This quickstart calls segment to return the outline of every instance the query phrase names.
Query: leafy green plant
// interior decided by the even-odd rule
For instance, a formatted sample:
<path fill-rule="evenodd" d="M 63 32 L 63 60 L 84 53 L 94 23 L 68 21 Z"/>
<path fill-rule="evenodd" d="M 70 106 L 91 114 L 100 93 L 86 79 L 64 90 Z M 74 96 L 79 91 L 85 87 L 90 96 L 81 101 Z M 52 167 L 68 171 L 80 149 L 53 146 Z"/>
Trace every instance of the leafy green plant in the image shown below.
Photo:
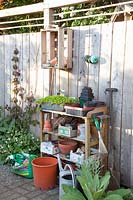
<path fill-rule="evenodd" d="M 115 7 L 109 8 L 103 8 L 99 10 L 97 9 L 89 11 L 79 12 L 76 13 L 74 12 L 73 11 L 82 9 L 86 9 L 98 7 L 105 5 L 109 5 L 110 4 L 119 2 L 120 1 L 112 0 L 98 0 L 94 2 L 90 2 L 85 4 L 80 4 L 72 6 L 70 6 L 62 8 L 59 8 L 55 11 L 58 13 L 62 13 L 61 15 L 57 16 L 55 16 L 55 20 L 62 19 L 81 17 L 81 19 L 76 19 L 64 22 L 58 22 L 56 23 L 60 26 L 67 27 L 81 26 L 90 25 L 100 24 L 109 22 L 111 17 L 107 15 L 107 16 L 102 15 L 100 16 L 93 17 L 82 19 L 82 16 L 88 16 L 92 15 L 105 13 L 109 13 L 114 11 Z M 72 11 L 71 13 L 71 14 L 67 11 Z M 63 13 L 64 11 L 64 15 Z"/>
<path fill-rule="evenodd" d="M 127 200 L 133 200 L 133 189 L 129 190 L 131 191 L 128 195 L 124 196 L 124 198 L 122 199 Z"/>
<path fill-rule="evenodd" d="M 38 138 L 34 136 L 31 132 L 24 129 L 18 130 L 18 129 L 14 127 L 10 130 L 7 130 L 4 134 L 0 134 L 0 153 L 1 151 L 0 157 L 0 159 L 1 163 L 2 161 L 4 162 L 7 157 L 8 156 L 15 153 L 26 152 L 26 153 L 39 155 L 39 148 L 40 142 Z"/>
<path fill-rule="evenodd" d="M 0 157 L 0 161 L 4 161 L 7 156 L 14 153 L 20 153 L 23 151 L 26 153 L 39 153 L 39 139 L 37 138 L 31 133 L 30 128 L 31 125 L 37 125 L 38 121 L 32 117 L 37 112 L 37 105 L 34 98 L 33 94 L 32 94 L 28 96 L 26 95 L 25 90 L 21 85 L 20 71 L 18 66 L 19 60 L 18 53 L 19 53 L 17 49 L 14 49 L 14 54 L 12 59 L 13 63 L 13 69 L 12 88 L 12 92 L 13 96 L 11 100 L 11 105 L 6 105 L 4 108 L 0 107 Z M 6 115 L 3 114 L 6 113 Z"/>
<path fill-rule="evenodd" d="M 107 191 L 108 185 L 109 185 L 110 177 L 111 177 L 109 172 L 107 171 L 104 176 L 101 176 L 100 173 L 100 163 L 98 160 L 94 160 L 90 158 L 89 157 L 88 161 L 84 162 L 80 170 L 80 174 L 81 175 L 77 176 L 78 183 L 79 181 L 81 187 L 83 191 L 83 193 L 82 193 L 76 188 L 71 187 L 73 186 L 63 185 L 64 192 L 66 193 L 62 196 L 62 200 L 70 200 L 68 199 L 75 200 L 123 200 L 124 198 L 125 197 L 131 193 L 129 189 L 119 189 L 112 191 Z"/>
<path fill-rule="evenodd" d="M 78 101 L 74 98 L 69 97 L 60 95 L 54 95 L 52 96 L 47 96 L 44 98 L 38 99 L 36 102 L 39 104 L 46 103 L 50 103 L 54 104 L 63 105 L 66 103 L 74 103 Z"/>
<path fill-rule="evenodd" d="M 73 17 L 79 17 L 87 15 L 103 13 L 108 12 L 113 12 L 115 8 L 103 8 L 99 10 L 95 10 L 88 13 L 84 11 L 85 12 L 74 13 L 73 11 L 70 15 L 70 13 L 64 13 L 63 15 L 63 12 L 72 11 L 81 9 L 85 9 L 95 7 L 93 8 L 114 3 L 118 3 L 120 1 L 118 0 L 96 0 L 98 1 L 91 2 L 84 4 L 80 4 L 72 6 L 64 7 L 55 9 L 54 12 L 58 13 L 62 13 L 61 15 L 57 16 L 55 16 L 55 20 L 58 19 L 62 18 L 65 19 Z M 110 16 L 99 16 L 101 17 L 96 17 L 84 19 L 77 19 L 70 21 L 56 23 L 60 26 L 67 27 L 81 26 L 88 25 L 105 23 L 110 21 Z M 3 0 L 0 5 L 0 9 L 4 9 L 13 7 L 27 5 L 35 3 L 41 2 L 43 1 L 37 0 L 17 0 L 13 1 L 7 0 Z M 41 13 L 37 13 L 29 14 L 21 16 L 8 17 L 1 19 L 3 22 L 6 21 L 19 20 L 32 18 L 36 18 L 43 17 L 43 12 Z M 40 30 L 41 27 L 20 27 L 22 28 L 8 30 L 4 30 L 4 33 L 9 33 L 7 34 L 14 33 L 33 32 L 41 31 Z M 37 20 L 33 22 L 32 21 L 25 23 L 27 22 L 21 22 L 20 26 L 21 25 L 23 25 L 41 24 L 42 22 L 42 20 Z M 15 26 L 19 25 L 16 23 L 14 23 Z"/>

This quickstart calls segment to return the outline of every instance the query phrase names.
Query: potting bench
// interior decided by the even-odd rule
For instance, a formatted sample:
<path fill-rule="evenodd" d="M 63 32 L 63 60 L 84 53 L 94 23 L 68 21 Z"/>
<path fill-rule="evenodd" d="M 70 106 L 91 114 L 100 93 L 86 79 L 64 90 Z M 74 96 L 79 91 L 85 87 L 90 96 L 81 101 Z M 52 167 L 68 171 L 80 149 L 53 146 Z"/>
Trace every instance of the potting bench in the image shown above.
<path fill-rule="evenodd" d="M 99 144 L 97 132 L 94 125 L 93 120 L 93 116 L 96 115 L 102 115 L 100 114 L 106 115 L 107 113 L 107 107 L 105 106 L 101 106 L 103 107 L 97 107 L 93 110 L 88 112 L 86 115 L 86 116 L 72 114 L 69 114 L 65 112 L 56 111 L 52 110 L 41 110 L 40 113 L 40 142 L 47 141 L 52 141 L 52 137 L 54 136 L 55 138 L 59 140 L 61 139 L 68 140 L 77 141 L 80 146 L 83 145 L 85 150 L 85 158 L 88 158 L 91 154 L 91 148 L 97 146 Z M 55 114 L 59 116 L 65 116 L 77 118 L 84 120 L 85 126 L 85 138 L 83 139 L 78 138 L 80 137 L 70 137 L 60 134 L 57 130 L 55 131 L 44 131 L 44 124 L 46 117 L 47 114 L 49 114 L 52 120 Z M 107 147 L 107 124 L 107 119 L 103 119 L 102 135 L 104 143 L 106 146 Z M 66 157 L 67 156 L 61 155 L 61 158 L 69 161 L 71 160 Z M 43 152 L 41 152 L 41 157 L 43 154 Z"/>

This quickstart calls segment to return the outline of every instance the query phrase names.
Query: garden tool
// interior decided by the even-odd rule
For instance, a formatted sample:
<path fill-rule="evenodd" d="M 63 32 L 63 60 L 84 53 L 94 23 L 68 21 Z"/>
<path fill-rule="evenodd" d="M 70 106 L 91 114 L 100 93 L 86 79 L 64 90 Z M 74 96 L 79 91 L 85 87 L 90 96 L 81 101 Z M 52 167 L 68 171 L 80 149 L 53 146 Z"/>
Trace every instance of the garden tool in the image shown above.
<path fill-rule="evenodd" d="M 95 117 L 93 117 L 94 122 L 97 130 L 98 131 L 99 145 L 99 153 L 103 154 L 107 154 L 108 152 L 106 147 L 103 141 L 101 134 L 102 120 L 101 118 L 99 123 L 98 119 Z"/>
<path fill-rule="evenodd" d="M 115 163 L 114 156 L 114 142 L 112 141 L 112 137 L 114 130 L 114 123 L 113 108 L 113 93 L 119 92 L 118 91 L 118 89 L 116 88 L 106 88 L 105 93 L 107 96 L 108 94 L 108 98 L 107 102 L 109 111 L 110 119 L 109 135 L 109 137 L 110 147 L 112 147 L 109 151 L 109 160 L 111 160 L 110 167 L 109 166 L 112 178 L 115 180 L 115 184 L 113 180 L 113 182 L 111 187 L 113 188 L 117 188 L 120 187 L 120 173 L 119 171 L 115 169 L 115 166 L 114 161 Z"/>

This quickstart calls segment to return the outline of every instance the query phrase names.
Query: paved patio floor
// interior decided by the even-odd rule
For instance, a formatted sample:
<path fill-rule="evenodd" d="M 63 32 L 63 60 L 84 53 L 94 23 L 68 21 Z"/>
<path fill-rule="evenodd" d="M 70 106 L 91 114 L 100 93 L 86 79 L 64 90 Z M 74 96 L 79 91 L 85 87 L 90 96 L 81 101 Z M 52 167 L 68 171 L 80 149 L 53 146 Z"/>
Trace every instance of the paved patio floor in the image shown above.
<path fill-rule="evenodd" d="M 0 200 L 39 200 L 59 200 L 59 196 L 58 193 L 59 188 L 58 186 L 55 188 L 51 190 L 44 191 L 40 190 L 37 190 L 34 186 L 34 184 L 33 179 L 27 179 L 20 176 L 14 174 L 10 172 L 10 167 L 6 165 L 0 165 Z"/>

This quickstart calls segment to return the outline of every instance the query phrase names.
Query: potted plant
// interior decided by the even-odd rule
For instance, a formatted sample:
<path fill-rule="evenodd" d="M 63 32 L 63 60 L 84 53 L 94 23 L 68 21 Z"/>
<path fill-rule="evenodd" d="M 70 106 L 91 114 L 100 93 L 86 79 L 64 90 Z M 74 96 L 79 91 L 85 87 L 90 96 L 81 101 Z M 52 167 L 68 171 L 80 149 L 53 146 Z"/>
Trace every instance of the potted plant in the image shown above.
<path fill-rule="evenodd" d="M 50 110 L 55 110 L 62 111 L 64 110 L 64 106 L 65 104 L 69 104 L 77 102 L 78 101 L 74 98 L 66 96 L 60 95 L 54 95 L 52 96 L 47 96 L 43 98 L 41 98 L 36 101 L 41 107 L 41 109 Z"/>
<path fill-rule="evenodd" d="M 132 195 L 130 190 L 128 189 L 122 189 L 122 188 L 114 190 L 115 191 L 107 191 L 108 186 L 110 181 L 111 176 L 108 170 L 103 177 L 100 174 L 100 163 L 98 160 L 94 160 L 90 158 L 88 160 L 83 163 L 80 170 L 79 169 L 80 174 L 77 178 L 82 190 L 82 192 L 80 192 L 80 190 L 71 186 L 65 185 L 63 185 L 63 187 L 65 194 L 64 193 L 61 199 L 64 200 L 69 200 L 69 199 L 73 200 L 77 199 L 75 200 L 124 200 L 128 195 L 128 197 Z"/>

